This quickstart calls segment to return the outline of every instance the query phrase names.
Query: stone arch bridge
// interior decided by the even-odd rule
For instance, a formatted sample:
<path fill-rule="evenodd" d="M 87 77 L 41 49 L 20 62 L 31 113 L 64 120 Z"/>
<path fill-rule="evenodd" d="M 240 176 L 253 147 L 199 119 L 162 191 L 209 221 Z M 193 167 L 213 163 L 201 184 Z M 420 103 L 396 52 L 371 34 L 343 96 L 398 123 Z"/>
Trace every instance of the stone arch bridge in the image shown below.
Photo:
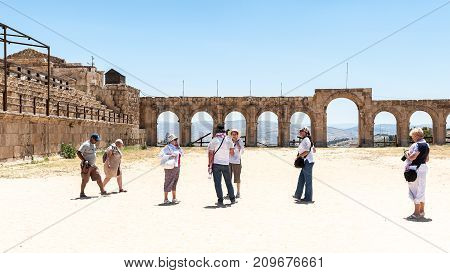
<path fill-rule="evenodd" d="M 207 112 L 213 119 L 213 126 L 219 123 L 223 123 L 228 113 L 235 111 L 242 113 L 246 120 L 246 128 L 247 146 L 257 146 L 257 121 L 260 114 L 267 111 L 275 113 L 278 118 L 278 146 L 288 146 L 290 138 L 290 120 L 292 115 L 297 112 L 307 113 L 311 120 L 311 131 L 317 146 L 322 147 L 327 147 L 327 116 L 326 112 L 328 104 L 333 100 L 339 98 L 345 98 L 354 102 L 358 108 L 359 116 L 359 147 L 374 147 L 374 120 L 376 115 L 383 111 L 393 114 L 396 119 L 397 129 L 397 146 L 407 146 L 409 142 L 409 121 L 412 114 L 416 111 L 424 111 L 431 116 L 433 124 L 433 143 L 438 144 L 446 144 L 446 119 L 450 112 L 450 100 L 372 100 L 372 88 L 360 88 L 358 89 L 316 89 L 313 97 L 144 97 L 140 98 L 140 128 L 145 129 L 147 134 L 147 145 L 157 145 L 157 118 L 162 112 L 170 111 L 176 114 L 179 119 L 181 145 L 185 145 L 191 141 L 191 119 L 198 112 Z"/>

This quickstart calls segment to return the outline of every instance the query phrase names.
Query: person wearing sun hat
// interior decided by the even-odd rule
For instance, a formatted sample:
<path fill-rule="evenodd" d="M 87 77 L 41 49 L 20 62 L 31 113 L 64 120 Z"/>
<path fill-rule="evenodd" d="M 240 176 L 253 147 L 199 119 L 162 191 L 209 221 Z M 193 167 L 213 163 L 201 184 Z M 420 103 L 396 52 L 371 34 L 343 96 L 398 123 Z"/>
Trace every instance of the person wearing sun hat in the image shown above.
<path fill-rule="evenodd" d="M 111 179 L 111 178 L 116 177 L 119 188 L 119 193 L 128 192 L 123 188 L 122 179 L 122 171 L 120 167 L 122 158 L 122 153 L 121 149 L 125 146 L 121 139 L 118 139 L 108 147 L 105 152 L 104 159 L 104 166 L 105 178 L 103 182 L 104 189 L 107 184 Z"/>
<path fill-rule="evenodd" d="M 302 140 L 299 145 L 297 151 L 298 149 L 297 157 L 301 157 L 305 159 L 305 164 L 301 171 L 299 175 L 297 186 L 295 193 L 293 197 L 300 202 L 309 203 L 313 203 L 312 196 L 313 198 L 312 173 L 314 164 L 314 160 L 313 153 L 315 152 L 315 148 L 308 128 L 305 127 L 299 130 L 299 135 Z M 305 188 L 304 198 L 302 200 L 303 189 Z"/>
<path fill-rule="evenodd" d="M 92 181 L 96 181 L 100 189 L 102 196 L 107 194 L 103 186 L 102 179 L 97 166 L 96 165 L 96 145 L 101 139 L 99 135 L 95 133 L 90 136 L 90 139 L 84 142 L 77 151 L 77 155 L 81 161 L 81 176 L 82 180 L 81 187 L 80 198 L 87 198 L 84 191 L 86 186 L 90 178 Z"/>
<path fill-rule="evenodd" d="M 181 158 L 183 154 L 183 150 L 178 143 L 178 137 L 173 134 L 171 134 L 167 137 L 168 143 L 161 151 L 159 155 L 161 160 L 161 164 L 164 168 L 165 173 L 164 188 L 164 204 L 176 204 L 180 202 L 176 197 L 176 187 L 179 179 L 181 162 Z M 169 192 L 172 192 L 172 199 L 171 203 L 168 199 Z"/>
<path fill-rule="evenodd" d="M 233 180 L 234 177 L 234 182 L 236 185 L 237 190 L 236 194 L 236 198 L 240 198 L 240 187 L 241 179 L 240 177 L 242 168 L 241 157 L 244 151 L 244 143 L 240 137 L 240 133 L 239 130 L 235 129 L 231 129 L 230 132 L 234 148 L 234 155 L 230 157 L 230 173 Z"/>

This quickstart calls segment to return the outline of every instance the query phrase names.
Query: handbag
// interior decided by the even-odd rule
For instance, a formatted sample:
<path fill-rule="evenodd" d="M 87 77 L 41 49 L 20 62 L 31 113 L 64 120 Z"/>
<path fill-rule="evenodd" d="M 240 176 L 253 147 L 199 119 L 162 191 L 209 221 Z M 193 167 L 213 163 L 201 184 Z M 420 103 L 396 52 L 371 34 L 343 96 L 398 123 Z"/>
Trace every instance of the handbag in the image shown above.
<path fill-rule="evenodd" d="M 175 158 L 170 158 L 164 162 L 163 163 L 163 168 L 166 169 L 174 169 L 176 164 Z M 172 153 L 172 150 L 170 148 L 169 149 Z"/>
<path fill-rule="evenodd" d="M 404 172 L 404 176 L 406 181 L 411 183 L 412 182 L 416 181 L 417 177 L 417 171 L 412 169 L 410 169 Z"/>
<path fill-rule="evenodd" d="M 294 166 L 297 168 L 303 168 L 305 165 L 305 160 L 302 156 L 301 158 L 297 153 L 297 157 L 294 163 Z"/>
<path fill-rule="evenodd" d="M 297 168 L 303 168 L 305 165 L 306 156 L 308 156 L 308 155 L 311 151 L 312 145 L 313 145 L 311 141 L 311 144 L 308 154 L 306 154 L 305 158 L 299 156 L 299 154 L 297 154 L 297 157 L 294 162 L 294 167 Z"/>
<path fill-rule="evenodd" d="M 175 159 L 171 158 L 172 159 L 168 159 L 167 162 L 166 160 L 163 167 L 165 168 L 163 169 L 171 169 L 175 168 Z"/>

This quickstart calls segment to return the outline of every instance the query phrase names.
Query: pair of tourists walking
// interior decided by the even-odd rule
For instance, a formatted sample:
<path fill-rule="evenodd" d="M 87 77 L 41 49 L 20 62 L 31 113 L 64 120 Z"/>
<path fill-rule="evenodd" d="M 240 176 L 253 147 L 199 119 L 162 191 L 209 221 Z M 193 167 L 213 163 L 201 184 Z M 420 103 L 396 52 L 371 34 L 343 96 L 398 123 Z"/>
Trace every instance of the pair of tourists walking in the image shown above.
<path fill-rule="evenodd" d="M 85 191 L 86 186 L 90 179 L 97 182 L 98 186 L 99 186 L 101 195 L 107 195 L 105 188 L 106 184 L 110 181 L 111 178 L 116 177 L 119 187 L 119 192 L 126 192 L 122 186 L 122 173 L 120 167 L 122 157 L 122 153 L 120 150 L 124 145 L 122 140 L 118 139 L 106 149 L 106 152 L 104 158 L 104 169 L 106 178 L 103 182 L 96 163 L 96 155 L 97 149 L 96 145 L 101 139 L 98 134 L 92 134 L 89 140 L 86 141 L 78 148 L 77 155 L 81 161 L 80 168 L 81 166 L 81 179 L 82 177 L 80 198 L 87 198 Z"/>

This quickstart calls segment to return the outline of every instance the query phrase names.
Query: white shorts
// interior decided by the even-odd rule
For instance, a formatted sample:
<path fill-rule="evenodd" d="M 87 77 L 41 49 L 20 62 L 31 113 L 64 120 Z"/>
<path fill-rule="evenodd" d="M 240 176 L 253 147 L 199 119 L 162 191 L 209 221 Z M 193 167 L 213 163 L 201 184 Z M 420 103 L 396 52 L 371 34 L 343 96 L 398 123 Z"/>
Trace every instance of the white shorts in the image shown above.
<path fill-rule="evenodd" d="M 409 189 L 409 196 L 412 201 L 416 204 L 418 204 L 425 201 L 426 176 L 428 171 L 428 168 L 426 164 L 422 164 L 417 170 L 417 178 L 414 182 L 410 182 L 408 183 Z"/>

